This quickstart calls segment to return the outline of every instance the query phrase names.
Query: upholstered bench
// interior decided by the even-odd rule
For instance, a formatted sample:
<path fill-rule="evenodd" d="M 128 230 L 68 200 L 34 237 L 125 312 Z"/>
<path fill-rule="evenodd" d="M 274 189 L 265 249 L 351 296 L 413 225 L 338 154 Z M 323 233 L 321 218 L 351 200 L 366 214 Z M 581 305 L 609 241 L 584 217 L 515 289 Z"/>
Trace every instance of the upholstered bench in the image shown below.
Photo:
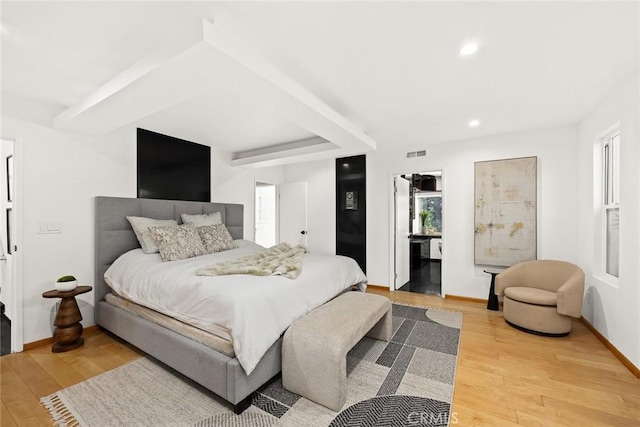
<path fill-rule="evenodd" d="M 365 336 L 387 341 L 391 338 L 392 328 L 391 301 L 385 297 L 358 292 L 348 292 L 314 310 L 292 324 L 284 334 L 282 353 L 282 379 L 284 388 L 338 412 L 346 402 L 346 357 L 349 350 Z"/>

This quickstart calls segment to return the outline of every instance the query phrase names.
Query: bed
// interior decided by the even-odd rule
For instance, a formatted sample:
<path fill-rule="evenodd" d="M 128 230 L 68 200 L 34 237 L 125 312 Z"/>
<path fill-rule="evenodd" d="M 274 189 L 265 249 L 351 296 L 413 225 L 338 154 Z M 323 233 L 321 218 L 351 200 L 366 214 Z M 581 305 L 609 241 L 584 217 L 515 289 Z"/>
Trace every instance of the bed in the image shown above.
<path fill-rule="evenodd" d="M 131 216 L 179 220 L 181 214 L 201 214 L 221 212 L 223 222 L 234 239 L 243 239 L 243 205 L 230 204 L 105 197 L 96 197 L 96 209 L 95 318 L 98 325 L 134 345 L 150 355 L 200 384 L 232 404 L 236 413 L 240 413 L 249 406 L 252 393 L 280 372 L 282 338 L 275 337 L 273 344 L 266 345 L 264 353 L 246 370 L 248 362 L 234 352 L 219 346 L 206 345 L 206 341 L 180 332 L 162 323 L 127 308 L 128 302 L 119 305 L 114 303 L 110 288 L 105 279 L 105 273 L 119 256 L 133 256 L 140 245 L 126 217 Z M 330 299 L 344 290 L 332 289 Z M 237 281 L 238 277 L 226 276 Z M 291 279 L 279 278 L 286 281 Z"/>

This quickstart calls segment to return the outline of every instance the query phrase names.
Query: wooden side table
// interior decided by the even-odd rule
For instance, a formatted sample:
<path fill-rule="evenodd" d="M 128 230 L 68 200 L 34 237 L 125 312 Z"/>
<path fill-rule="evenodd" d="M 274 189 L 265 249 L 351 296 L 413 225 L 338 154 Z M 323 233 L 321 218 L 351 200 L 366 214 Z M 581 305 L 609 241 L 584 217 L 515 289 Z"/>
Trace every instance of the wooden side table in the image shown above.
<path fill-rule="evenodd" d="M 48 290 L 41 295 L 45 298 L 61 298 L 61 300 L 54 323 L 55 328 L 53 337 L 54 341 L 52 348 L 52 352 L 56 353 L 61 352 L 65 352 L 80 347 L 85 343 L 82 337 L 83 328 L 80 322 L 82 319 L 81 313 L 75 299 L 76 295 L 86 293 L 92 290 L 92 286 L 79 286 L 70 291 Z"/>

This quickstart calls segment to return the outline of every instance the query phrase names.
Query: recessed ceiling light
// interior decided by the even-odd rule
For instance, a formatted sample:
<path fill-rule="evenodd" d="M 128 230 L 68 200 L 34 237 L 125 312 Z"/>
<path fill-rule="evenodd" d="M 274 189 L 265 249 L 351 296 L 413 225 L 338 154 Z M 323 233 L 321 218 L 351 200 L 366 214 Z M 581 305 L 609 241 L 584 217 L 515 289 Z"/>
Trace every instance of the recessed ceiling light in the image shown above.
<path fill-rule="evenodd" d="M 461 49 L 460 50 L 460 55 L 464 56 L 468 56 L 474 54 L 478 49 L 478 45 L 475 43 L 468 43 L 464 45 L 463 45 Z"/>
<path fill-rule="evenodd" d="M 471 120 L 468 125 L 470 127 L 475 127 L 479 126 L 480 122 L 479 120 L 475 119 L 473 120 Z"/>

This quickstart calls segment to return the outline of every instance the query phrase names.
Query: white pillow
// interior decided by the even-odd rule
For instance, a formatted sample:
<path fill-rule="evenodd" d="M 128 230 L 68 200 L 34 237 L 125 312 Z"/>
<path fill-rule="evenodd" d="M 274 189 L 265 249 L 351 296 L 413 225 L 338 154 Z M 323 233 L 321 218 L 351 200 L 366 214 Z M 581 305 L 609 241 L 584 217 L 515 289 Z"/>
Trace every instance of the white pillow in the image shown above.
<path fill-rule="evenodd" d="M 190 224 L 197 228 L 205 226 L 215 225 L 219 225 L 223 223 L 222 218 L 221 212 L 212 212 L 214 213 L 202 214 L 181 214 L 182 222 L 185 224 Z"/>
<path fill-rule="evenodd" d="M 149 227 L 154 226 L 168 226 L 177 225 L 177 221 L 173 220 L 161 220 L 143 217 L 127 216 L 126 218 L 130 223 L 144 253 L 148 254 L 160 252 L 155 240 L 149 230 Z"/>

